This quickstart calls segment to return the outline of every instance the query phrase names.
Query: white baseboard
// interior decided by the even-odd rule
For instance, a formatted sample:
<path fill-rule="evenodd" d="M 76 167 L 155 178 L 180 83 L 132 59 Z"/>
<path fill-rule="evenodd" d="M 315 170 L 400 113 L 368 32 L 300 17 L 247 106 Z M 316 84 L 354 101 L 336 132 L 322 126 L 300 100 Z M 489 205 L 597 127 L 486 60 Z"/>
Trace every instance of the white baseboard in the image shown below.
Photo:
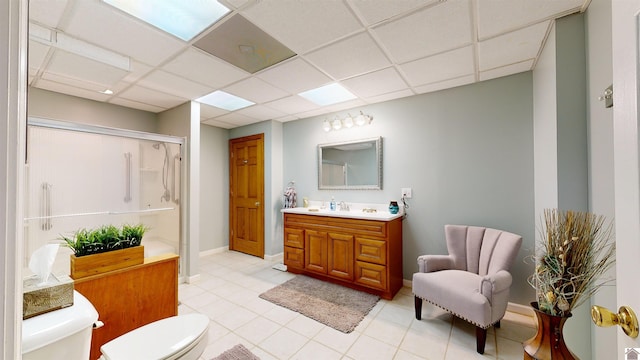
<path fill-rule="evenodd" d="M 185 280 L 187 284 L 192 284 L 198 282 L 200 278 L 200 274 L 196 274 L 191 276 L 185 277 Z"/>
<path fill-rule="evenodd" d="M 265 255 L 264 258 L 265 260 L 273 262 L 283 262 L 284 254 L 282 253 L 278 253 L 280 254 L 270 255 Z"/>
<path fill-rule="evenodd" d="M 225 252 L 229 250 L 228 246 L 224 246 L 218 248 L 207 250 L 199 252 L 199 257 L 202 257 L 211 255 Z"/>

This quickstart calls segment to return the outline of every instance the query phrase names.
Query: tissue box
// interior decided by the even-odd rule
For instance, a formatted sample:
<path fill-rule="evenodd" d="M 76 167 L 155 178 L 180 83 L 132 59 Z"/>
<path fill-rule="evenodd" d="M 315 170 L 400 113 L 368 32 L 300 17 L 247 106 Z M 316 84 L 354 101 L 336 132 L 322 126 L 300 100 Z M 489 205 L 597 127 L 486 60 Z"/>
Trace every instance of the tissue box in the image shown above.
<path fill-rule="evenodd" d="M 73 305 L 73 299 L 74 281 L 67 275 L 57 276 L 51 274 L 47 283 L 39 286 L 39 279 L 35 276 L 31 276 L 24 279 L 23 284 L 23 319 L 27 319 L 41 314 L 67 307 Z"/>

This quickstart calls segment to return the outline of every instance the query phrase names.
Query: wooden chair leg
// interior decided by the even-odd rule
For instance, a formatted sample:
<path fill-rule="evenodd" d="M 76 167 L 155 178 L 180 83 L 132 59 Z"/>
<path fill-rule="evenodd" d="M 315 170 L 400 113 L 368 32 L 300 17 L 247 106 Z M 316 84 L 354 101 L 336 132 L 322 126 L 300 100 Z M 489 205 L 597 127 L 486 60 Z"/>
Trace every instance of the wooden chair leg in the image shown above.
<path fill-rule="evenodd" d="M 487 329 L 484 329 L 480 327 L 476 326 L 477 347 L 477 352 L 480 354 L 484 354 L 486 339 L 487 333 Z"/>
<path fill-rule="evenodd" d="M 416 296 L 414 296 L 415 300 L 414 299 L 415 309 L 415 316 L 417 320 L 421 320 L 422 304 L 422 299 Z"/>

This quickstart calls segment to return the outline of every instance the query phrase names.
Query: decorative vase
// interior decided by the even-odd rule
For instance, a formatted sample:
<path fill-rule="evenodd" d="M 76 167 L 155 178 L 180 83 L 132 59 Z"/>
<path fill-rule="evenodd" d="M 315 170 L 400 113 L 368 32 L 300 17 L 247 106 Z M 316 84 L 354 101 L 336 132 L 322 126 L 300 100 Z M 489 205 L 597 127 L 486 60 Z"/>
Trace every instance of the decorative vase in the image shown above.
<path fill-rule="evenodd" d="M 389 207 L 389 212 L 392 214 L 397 214 L 399 210 L 399 207 L 397 201 L 391 201 Z"/>
<path fill-rule="evenodd" d="M 563 327 L 566 320 L 571 317 L 571 313 L 565 316 L 554 316 L 546 313 L 539 310 L 537 301 L 530 304 L 533 308 L 537 319 L 537 332 L 535 336 L 523 343 L 524 351 L 524 359 L 548 360 L 571 359 L 578 359 L 567 347 L 563 338 Z"/>

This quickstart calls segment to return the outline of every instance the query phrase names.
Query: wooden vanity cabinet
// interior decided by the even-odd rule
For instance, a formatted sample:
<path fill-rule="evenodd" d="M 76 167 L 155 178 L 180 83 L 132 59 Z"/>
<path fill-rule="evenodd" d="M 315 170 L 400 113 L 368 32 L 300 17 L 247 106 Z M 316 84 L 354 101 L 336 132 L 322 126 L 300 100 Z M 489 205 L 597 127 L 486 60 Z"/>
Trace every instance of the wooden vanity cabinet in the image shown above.
<path fill-rule="evenodd" d="M 356 219 L 348 218 L 284 213 L 284 262 L 290 272 L 309 275 L 375 294 L 390 300 L 402 286 L 402 219 L 398 218 L 388 221 Z"/>

